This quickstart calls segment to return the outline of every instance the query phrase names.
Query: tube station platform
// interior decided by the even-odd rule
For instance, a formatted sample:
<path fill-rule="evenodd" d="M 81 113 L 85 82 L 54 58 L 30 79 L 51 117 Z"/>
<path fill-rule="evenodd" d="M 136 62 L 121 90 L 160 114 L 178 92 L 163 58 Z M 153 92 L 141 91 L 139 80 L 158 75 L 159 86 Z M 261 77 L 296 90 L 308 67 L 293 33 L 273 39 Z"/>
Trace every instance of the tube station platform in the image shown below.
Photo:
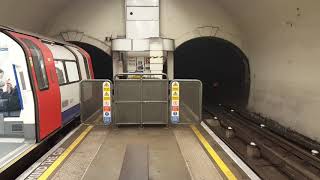
<path fill-rule="evenodd" d="M 56 180 L 77 179 L 113 180 L 124 179 L 136 179 L 133 177 L 145 177 L 151 180 L 191 180 L 246 179 L 253 179 L 247 172 L 243 171 L 243 167 L 238 166 L 221 147 L 200 124 L 196 125 L 182 125 L 166 127 L 106 127 L 98 125 L 82 125 L 63 140 L 17 179 L 52 179 Z M 132 158 L 128 157 L 129 146 L 138 147 L 135 152 L 131 152 Z M 147 147 L 146 152 L 142 149 L 138 152 L 140 147 Z M 134 172 L 130 172 L 130 168 L 134 168 Z M 141 176 L 139 173 L 146 174 Z"/>
<path fill-rule="evenodd" d="M 210 129 L 202 120 L 202 83 L 197 80 L 176 80 L 169 83 L 168 79 L 142 79 L 143 73 L 140 80 L 115 78 L 112 84 L 110 80 L 86 81 L 81 83 L 81 119 L 83 123 L 68 135 L 24 173 L 18 179 L 36 179 L 71 180 L 75 179 L 114 180 L 180 180 L 261 179 L 240 160 Z"/>

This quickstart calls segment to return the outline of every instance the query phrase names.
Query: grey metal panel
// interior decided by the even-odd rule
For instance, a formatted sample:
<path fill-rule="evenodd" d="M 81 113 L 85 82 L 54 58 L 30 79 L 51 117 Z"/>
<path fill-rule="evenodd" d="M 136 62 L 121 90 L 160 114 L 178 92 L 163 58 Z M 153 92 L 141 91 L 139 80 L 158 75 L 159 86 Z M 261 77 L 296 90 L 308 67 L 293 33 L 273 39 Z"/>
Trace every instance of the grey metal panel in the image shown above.
<path fill-rule="evenodd" d="M 176 81 L 179 82 L 180 89 L 179 96 L 180 97 L 179 102 L 180 100 L 179 111 L 179 119 L 181 124 L 184 124 L 197 123 L 201 122 L 202 116 L 202 83 L 200 80 L 184 79 L 176 79 L 172 81 Z"/>
<path fill-rule="evenodd" d="M 140 80 L 116 80 L 115 83 L 115 97 L 116 101 L 140 101 L 141 99 L 141 84 Z"/>
<path fill-rule="evenodd" d="M 140 102 L 136 103 L 115 103 L 115 115 L 114 113 L 115 123 L 118 124 L 140 124 L 141 116 L 141 106 Z"/>
<path fill-rule="evenodd" d="M 143 124 L 167 124 L 168 122 L 168 104 L 166 103 L 145 103 L 142 105 L 143 111 L 143 115 L 142 113 Z"/>
<path fill-rule="evenodd" d="M 102 86 L 104 82 L 110 82 L 110 83 L 112 87 L 112 84 L 110 80 L 82 80 L 80 84 L 80 108 L 81 120 L 82 122 L 91 120 L 98 116 L 100 114 L 102 114 L 103 102 L 103 90 Z"/>
<path fill-rule="evenodd" d="M 22 121 L 6 121 L 8 122 L 4 122 L 4 136 L 11 137 L 24 137 L 24 125 Z"/>
<path fill-rule="evenodd" d="M 166 80 L 143 80 L 142 83 L 142 89 L 143 95 L 142 100 L 145 101 L 168 101 L 168 81 Z"/>
<path fill-rule="evenodd" d="M 120 74 L 115 76 L 114 81 L 114 114 L 115 124 L 168 124 L 168 79 L 143 79 L 143 77 L 150 76 L 150 74 L 137 74 L 142 78 L 138 79 L 118 79 L 118 78 L 132 74 L 129 73 L 125 74 Z M 164 74 L 160 74 L 162 75 L 167 76 Z"/>

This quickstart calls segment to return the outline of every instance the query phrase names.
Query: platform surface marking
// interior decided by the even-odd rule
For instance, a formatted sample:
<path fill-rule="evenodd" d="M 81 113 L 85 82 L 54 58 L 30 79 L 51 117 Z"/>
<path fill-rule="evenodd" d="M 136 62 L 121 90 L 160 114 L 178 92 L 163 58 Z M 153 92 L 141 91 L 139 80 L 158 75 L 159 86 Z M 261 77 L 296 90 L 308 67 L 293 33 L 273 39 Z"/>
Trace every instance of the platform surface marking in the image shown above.
<path fill-rule="evenodd" d="M 197 128 L 195 125 L 190 125 L 190 126 L 202 144 L 206 150 L 210 155 L 224 174 L 229 180 L 235 180 L 237 179 L 230 169 L 228 167 L 211 146 L 201 133 Z"/>
<path fill-rule="evenodd" d="M 99 129 L 95 128 L 95 129 L 91 131 L 91 132 L 81 143 L 68 158 L 54 175 L 53 174 L 51 180 L 56 180 L 77 179 L 82 179 L 93 160 L 96 155 L 101 147 L 107 135 L 109 130 L 107 129 Z"/>
<path fill-rule="evenodd" d="M 221 173 L 214 164 L 195 136 L 193 132 L 190 128 L 176 128 L 175 127 L 174 132 L 175 135 L 182 154 L 187 165 L 190 175 L 191 176 L 193 180 L 207 180 L 211 179 L 218 180 L 223 180 Z"/>
<path fill-rule="evenodd" d="M 56 170 L 69 155 L 82 141 L 91 130 L 92 130 L 93 126 L 88 126 L 90 127 L 87 127 L 73 143 L 62 153 L 59 157 L 38 179 L 40 180 L 44 180 L 48 179 L 51 174 Z"/>
<path fill-rule="evenodd" d="M 118 180 L 119 178 L 127 144 L 148 144 L 149 148 L 149 171 L 150 179 L 155 180 L 191 180 L 191 179 L 186 166 L 175 137 L 171 129 L 165 128 L 119 128 L 110 130 L 110 131 L 99 151 L 83 177 L 83 180 L 106 180 L 104 179 L 113 180 Z"/>

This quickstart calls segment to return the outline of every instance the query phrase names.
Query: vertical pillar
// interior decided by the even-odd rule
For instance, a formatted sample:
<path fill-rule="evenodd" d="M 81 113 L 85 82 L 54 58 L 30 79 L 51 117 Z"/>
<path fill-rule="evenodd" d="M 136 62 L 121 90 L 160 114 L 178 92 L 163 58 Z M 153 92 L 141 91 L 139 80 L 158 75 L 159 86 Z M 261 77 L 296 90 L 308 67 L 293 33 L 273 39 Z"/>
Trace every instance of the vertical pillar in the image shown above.
<path fill-rule="evenodd" d="M 122 73 L 124 72 L 123 67 L 123 62 L 121 58 L 121 53 L 116 51 L 114 51 L 113 54 L 112 58 L 113 64 L 113 76 L 116 76 L 114 75 Z"/>
<path fill-rule="evenodd" d="M 169 80 L 173 80 L 174 78 L 174 52 L 172 51 L 168 51 L 167 62 L 167 72 Z"/>
<path fill-rule="evenodd" d="M 153 73 L 157 74 L 157 73 L 159 74 L 163 72 L 163 51 L 150 51 L 150 72 Z M 162 76 L 161 75 L 157 75 L 154 77 L 161 79 Z"/>

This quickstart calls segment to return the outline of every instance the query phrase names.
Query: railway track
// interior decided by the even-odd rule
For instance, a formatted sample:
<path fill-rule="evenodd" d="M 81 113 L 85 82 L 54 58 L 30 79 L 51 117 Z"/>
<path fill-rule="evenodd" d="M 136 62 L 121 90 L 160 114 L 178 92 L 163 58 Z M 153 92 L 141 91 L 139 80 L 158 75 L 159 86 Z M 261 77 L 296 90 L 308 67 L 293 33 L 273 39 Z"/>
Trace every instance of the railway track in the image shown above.
<path fill-rule="evenodd" d="M 263 179 L 297 179 L 301 180 L 306 179 L 320 179 L 320 159 L 316 154 L 312 154 L 308 148 L 297 145 L 292 141 L 288 140 L 269 130 L 265 125 L 254 122 L 245 112 L 232 109 L 230 107 L 221 105 L 216 107 L 204 107 L 204 117 L 211 120 L 206 120 L 206 124 L 211 127 L 211 129 L 227 143 L 230 147 L 240 157 Z"/>

